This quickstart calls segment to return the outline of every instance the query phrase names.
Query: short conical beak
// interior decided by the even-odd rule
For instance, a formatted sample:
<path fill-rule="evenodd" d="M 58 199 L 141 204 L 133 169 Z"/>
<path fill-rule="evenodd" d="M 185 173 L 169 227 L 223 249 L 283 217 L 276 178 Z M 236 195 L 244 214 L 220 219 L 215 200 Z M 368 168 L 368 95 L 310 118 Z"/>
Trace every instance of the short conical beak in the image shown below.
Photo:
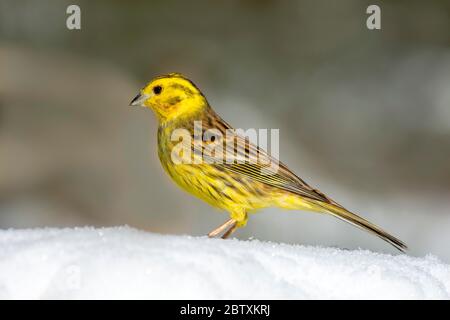
<path fill-rule="evenodd" d="M 140 93 L 130 102 L 129 106 L 145 106 L 144 103 L 148 98 L 148 95 Z"/>

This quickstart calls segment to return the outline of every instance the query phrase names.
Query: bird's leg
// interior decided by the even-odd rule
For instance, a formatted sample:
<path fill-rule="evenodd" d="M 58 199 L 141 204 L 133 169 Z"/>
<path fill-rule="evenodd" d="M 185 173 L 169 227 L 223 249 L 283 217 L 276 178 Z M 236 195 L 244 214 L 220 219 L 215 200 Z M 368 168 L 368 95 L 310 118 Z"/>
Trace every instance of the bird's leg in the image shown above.
<path fill-rule="evenodd" d="M 221 233 L 224 230 L 228 228 L 231 229 L 236 223 L 237 222 L 233 219 L 230 219 L 226 221 L 226 222 L 215 229 L 208 233 L 208 237 L 214 237 Z M 228 229 L 227 232 L 229 231 Z"/>
<path fill-rule="evenodd" d="M 232 234 L 233 234 L 236 229 L 237 229 L 238 225 L 237 221 L 234 221 L 234 224 L 222 235 L 222 239 L 226 239 L 227 238 Z"/>

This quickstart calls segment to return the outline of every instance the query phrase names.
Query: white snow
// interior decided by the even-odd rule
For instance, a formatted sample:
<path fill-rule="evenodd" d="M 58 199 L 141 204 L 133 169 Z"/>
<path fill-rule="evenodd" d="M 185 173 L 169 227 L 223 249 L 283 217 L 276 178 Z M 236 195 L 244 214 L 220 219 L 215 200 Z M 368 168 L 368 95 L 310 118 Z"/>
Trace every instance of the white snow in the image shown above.
<path fill-rule="evenodd" d="M 153 299 L 361 299 L 450 299 L 450 267 L 432 256 L 418 258 L 405 255 L 388 255 L 362 250 L 350 251 L 340 249 L 270 243 L 253 240 L 248 241 L 212 239 L 201 237 L 160 235 L 141 231 L 128 227 L 103 228 L 99 229 L 87 227 L 71 229 L 54 229 L 6 230 L 0 231 L 0 299 L 71 299 L 124 298 Z"/>

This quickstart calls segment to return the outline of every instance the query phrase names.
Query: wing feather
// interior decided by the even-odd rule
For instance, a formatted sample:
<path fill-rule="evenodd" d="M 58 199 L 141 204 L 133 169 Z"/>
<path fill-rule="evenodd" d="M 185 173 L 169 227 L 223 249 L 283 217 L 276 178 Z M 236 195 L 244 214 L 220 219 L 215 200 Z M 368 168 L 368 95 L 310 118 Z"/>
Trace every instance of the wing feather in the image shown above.
<path fill-rule="evenodd" d="M 233 128 L 215 114 L 214 122 L 203 122 L 203 125 L 208 124 L 214 129 L 221 128 L 222 138 L 225 140 L 216 143 L 222 142 L 224 155 L 222 159 L 217 160 L 218 159 L 208 158 L 204 151 L 207 143 L 201 145 L 202 150 L 198 150 L 198 144 L 192 144 L 193 151 L 197 154 L 203 154 L 203 159 L 208 161 L 214 166 L 223 171 L 229 171 L 246 177 L 262 183 L 267 186 L 287 191 L 306 198 L 341 206 L 329 198 L 319 191 L 313 188 L 295 174 L 284 164 L 253 143 L 246 137 L 236 134 L 230 136 L 225 130 Z M 243 156 L 246 160 L 243 164 L 236 161 L 229 163 L 224 159 L 235 159 L 234 156 L 241 160 Z M 277 172 L 271 171 L 271 164 L 277 164 Z M 226 149 L 226 145 L 234 147 Z M 230 155 L 230 149 L 235 153 Z M 243 146 L 243 148 L 238 148 L 238 146 Z M 216 124 L 220 121 L 220 125 Z M 205 129 L 209 129 L 207 125 Z M 264 159 L 263 163 L 260 159 Z"/>

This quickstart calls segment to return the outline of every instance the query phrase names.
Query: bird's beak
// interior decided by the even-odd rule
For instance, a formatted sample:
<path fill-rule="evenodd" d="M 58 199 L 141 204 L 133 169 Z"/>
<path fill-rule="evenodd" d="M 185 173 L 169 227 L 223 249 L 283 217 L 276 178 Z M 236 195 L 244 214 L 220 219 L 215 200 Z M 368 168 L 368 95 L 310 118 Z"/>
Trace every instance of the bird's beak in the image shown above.
<path fill-rule="evenodd" d="M 141 93 L 139 93 L 130 103 L 129 105 L 132 106 L 145 106 L 144 103 L 149 97 L 149 95 Z"/>

